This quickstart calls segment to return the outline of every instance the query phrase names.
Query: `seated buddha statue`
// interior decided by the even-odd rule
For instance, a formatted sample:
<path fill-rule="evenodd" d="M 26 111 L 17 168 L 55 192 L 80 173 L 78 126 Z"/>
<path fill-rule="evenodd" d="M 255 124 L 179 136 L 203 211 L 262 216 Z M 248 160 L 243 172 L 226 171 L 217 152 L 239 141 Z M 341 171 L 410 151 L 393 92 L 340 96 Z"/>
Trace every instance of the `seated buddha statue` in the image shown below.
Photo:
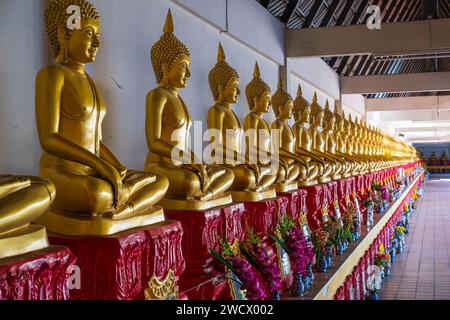
<path fill-rule="evenodd" d="M 439 165 L 438 164 L 437 157 L 435 151 L 433 151 L 429 159 L 428 164 L 428 165 L 433 166 Z"/>
<path fill-rule="evenodd" d="M 441 158 L 440 165 L 447 166 L 445 165 L 449 165 L 448 164 L 449 159 L 447 153 L 444 151 Z"/>
<path fill-rule="evenodd" d="M 271 187 L 276 178 L 276 174 L 271 174 L 270 166 L 261 164 L 252 163 L 249 158 L 245 153 L 241 152 L 241 140 L 243 135 L 243 131 L 240 121 L 232 109 L 232 105 L 236 103 L 240 93 L 239 86 L 240 82 L 238 73 L 226 61 L 225 54 L 220 42 L 219 45 L 217 63 L 209 72 L 209 84 L 215 103 L 208 111 L 208 127 L 210 130 L 211 143 L 214 144 L 214 150 L 213 159 L 218 159 L 219 164 L 227 168 L 233 172 L 234 176 L 234 180 L 229 190 L 232 196 L 233 201 L 237 202 L 242 201 L 259 201 L 276 197 L 275 190 Z"/>
<path fill-rule="evenodd" d="M 332 178 L 333 180 L 337 180 L 346 175 L 347 175 L 350 170 L 350 165 L 348 164 L 348 160 L 345 156 L 338 152 L 337 148 L 336 129 L 336 117 L 335 113 L 330 110 L 329 104 L 327 99 L 325 106 L 324 115 L 324 124 L 323 132 L 325 140 L 325 150 L 329 153 L 335 156 L 337 160 L 337 171 Z"/>
<path fill-rule="evenodd" d="M 312 138 L 313 152 L 324 158 L 327 162 L 327 166 L 331 167 L 330 178 L 334 180 L 340 179 L 340 175 L 341 167 L 340 158 L 332 154 L 326 150 L 325 145 L 325 136 L 323 131 L 324 125 L 324 115 L 325 117 L 324 109 L 318 104 L 317 99 L 317 95 L 315 92 L 311 106 L 311 113 L 313 118 L 311 128 Z M 321 182 L 327 182 L 326 180 Z"/>
<path fill-rule="evenodd" d="M 343 113 L 342 117 L 343 125 L 344 127 L 342 133 L 342 138 L 345 143 L 345 147 L 346 155 L 350 156 L 354 161 L 358 164 L 354 166 L 352 171 L 351 174 L 353 176 L 361 174 L 362 173 L 364 164 L 362 159 L 357 155 L 353 152 L 352 129 L 351 122 L 345 118 L 345 116 Z M 347 119 L 351 119 L 351 115 L 349 114 Z"/>
<path fill-rule="evenodd" d="M 85 65 L 95 60 L 100 44 L 99 40 L 100 26 L 99 16 L 94 6 L 85 0 L 74 1 L 81 9 L 81 18 L 80 29 L 68 30 L 66 23 L 70 16 L 67 12 L 67 7 L 73 4 L 73 0 L 56 0 L 50 2 L 45 12 L 45 25 L 56 59 L 56 63 L 42 68 L 38 73 L 36 79 L 36 119 L 39 138 L 43 152 L 40 162 L 40 175 L 55 183 L 56 197 L 51 210 L 39 220 L 43 224 L 52 232 L 69 235 L 108 235 L 132 228 L 156 223 L 164 220 L 164 214 L 161 208 L 153 207 L 166 193 L 169 181 L 163 176 L 127 169 L 114 155 L 102 140 L 102 122 L 106 112 L 106 107 L 97 85 L 85 70 Z"/>
<path fill-rule="evenodd" d="M 272 106 L 276 119 L 271 125 L 273 139 L 278 138 L 278 142 L 274 140 L 273 146 L 279 145 L 279 157 L 294 169 L 289 172 L 283 172 L 280 169 L 278 173 L 277 182 L 281 185 L 280 189 L 284 188 L 289 189 L 289 184 L 297 180 L 302 185 L 311 178 L 312 173 L 304 157 L 295 153 L 295 136 L 288 122 L 292 118 L 293 110 L 293 99 L 290 94 L 286 92 L 283 85 L 281 77 L 278 82 L 278 89 L 272 97 Z M 298 184 L 296 183 L 293 189 L 297 189 Z M 276 136 L 273 130 L 278 130 Z"/>
<path fill-rule="evenodd" d="M 334 113 L 336 120 L 336 127 L 334 131 L 335 132 L 336 148 L 336 153 L 342 157 L 346 160 L 346 170 L 342 174 L 343 177 L 346 178 L 352 175 L 359 168 L 359 164 L 356 160 L 347 150 L 345 127 L 345 117 L 344 112 L 338 113 L 336 104 L 334 108 Z"/>
<path fill-rule="evenodd" d="M 362 129 L 362 141 L 364 145 L 365 151 L 367 155 L 374 159 L 373 164 L 371 170 L 374 171 L 382 169 L 384 159 L 378 155 L 374 152 L 374 141 L 371 132 L 370 128 L 365 121 L 361 123 Z"/>
<path fill-rule="evenodd" d="M 308 163 L 309 169 L 307 181 L 300 181 L 298 186 L 309 186 L 318 184 L 318 179 L 328 178 L 332 168 L 326 164 L 324 159 L 313 152 L 312 147 L 311 125 L 310 121 L 311 107 L 309 103 L 302 95 L 301 87 L 299 84 L 297 92 L 297 96 L 294 102 L 294 116 L 295 122 L 292 128 L 295 139 L 295 153 L 303 157 Z"/>
<path fill-rule="evenodd" d="M 44 227 L 30 224 L 44 213 L 49 208 L 55 197 L 55 189 L 53 184 L 49 181 L 42 178 L 36 177 L 5 175 L 0 175 L 0 259 L 8 257 L 22 254 L 47 247 L 48 245 L 47 235 Z"/>
<path fill-rule="evenodd" d="M 350 113 L 349 115 L 348 120 L 349 130 L 350 128 L 348 143 L 352 145 L 351 146 L 352 153 L 361 163 L 361 169 L 360 174 L 365 174 L 370 171 L 369 170 L 370 166 L 370 161 L 368 158 L 361 154 L 360 146 L 360 142 L 358 130 L 358 126 L 356 124 L 352 119 Z"/>
<path fill-rule="evenodd" d="M 226 168 L 213 165 L 208 166 L 199 159 L 189 147 L 188 143 L 189 131 L 192 124 L 192 119 L 187 106 L 179 94 L 179 90 L 185 87 L 190 76 L 190 54 L 188 49 L 174 34 L 174 27 L 170 9 L 167 15 L 163 34 L 151 49 L 151 59 L 158 86 L 149 92 L 146 99 L 146 134 L 149 151 L 145 164 L 145 169 L 150 172 L 158 173 L 167 177 L 169 181 L 169 186 L 166 197 L 160 202 L 163 208 L 171 210 L 203 210 L 231 203 L 232 199 L 229 194 L 224 194 L 232 185 L 234 177 L 233 172 Z"/>
<path fill-rule="evenodd" d="M 279 192 L 287 191 L 287 189 L 295 187 L 293 182 L 291 185 L 285 183 L 287 179 L 296 179 L 299 173 L 299 167 L 282 156 L 276 156 L 277 151 L 272 148 L 272 138 L 270 129 L 263 116 L 268 111 L 271 104 L 271 91 L 269 86 L 261 78 L 258 64 L 255 63 L 253 78 L 246 87 L 246 96 L 250 112 L 245 116 L 244 123 L 246 146 L 246 156 L 253 156 L 253 160 L 259 164 L 270 165 L 270 175 L 274 175 L 276 179 L 274 186 Z"/>
<path fill-rule="evenodd" d="M 364 119 L 360 119 L 360 121 L 358 125 L 359 139 L 360 146 L 361 152 L 370 162 L 369 169 L 370 172 L 375 171 L 381 169 L 381 158 L 371 153 L 370 148 L 370 143 L 369 145 L 370 138 L 367 130 L 366 123 L 362 120 Z"/>

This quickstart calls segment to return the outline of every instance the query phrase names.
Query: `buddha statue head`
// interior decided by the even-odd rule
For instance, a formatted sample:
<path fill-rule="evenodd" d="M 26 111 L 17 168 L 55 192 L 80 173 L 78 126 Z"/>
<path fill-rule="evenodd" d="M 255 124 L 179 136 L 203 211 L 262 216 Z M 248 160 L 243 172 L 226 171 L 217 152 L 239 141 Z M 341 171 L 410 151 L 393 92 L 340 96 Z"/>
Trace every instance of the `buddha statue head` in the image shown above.
<path fill-rule="evenodd" d="M 337 107 L 336 103 L 334 107 L 334 112 L 336 119 L 336 132 L 341 133 L 343 134 L 345 130 L 345 118 L 344 111 L 340 111 L 342 112 L 338 113 Z"/>
<path fill-rule="evenodd" d="M 291 95 L 284 89 L 283 83 L 281 78 L 279 78 L 277 90 L 272 97 L 272 106 L 276 117 L 280 119 L 292 119 L 293 107 L 294 107 L 293 103 L 293 99 Z"/>
<path fill-rule="evenodd" d="M 323 127 L 324 115 L 324 111 L 317 101 L 317 94 L 315 91 L 311 105 L 311 115 L 313 119 L 313 125 L 319 127 Z"/>
<path fill-rule="evenodd" d="M 238 96 L 240 95 L 239 82 L 239 76 L 236 70 L 229 65 L 226 61 L 225 53 L 221 44 L 219 42 L 217 61 L 216 65 L 211 69 L 208 76 L 210 88 L 215 101 L 217 103 L 233 104 L 237 102 Z"/>
<path fill-rule="evenodd" d="M 253 78 L 246 87 L 246 97 L 249 105 L 250 111 L 255 112 L 259 112 L 264 113 L 268 112 L 268 110 L 271 104 L 271 92 L 270 88 L 267 83 L 262 80 L 260 76 L 260 71 L 257 61 L 254 68 Z"/>
<path fill-rule="evenodd" d="M 358 137 L 358 126 L 357 124 L 358 120 L 355 116 L 355 120 L 354 121 L 352 120 L 350 114 L 349 117 L 349 121 L 351 125 L 351 135 L 356 138 L 357 137 Z"/>
<path fill-rule="evenodd" d="M 352 128 L 351 115 L 349 112 L 347 120 L 344 116 L 345 125 L 344 130 L 345 135 L 350 136 L 351 136 L 352 132 Z"/>
<path fill-rule="evenodd" d="M 58 63 L 66 63 L 70 61 L 83 64 L 89 63 L 95 61 L 98 49 L 100 45 L 99 39 L 100 27 L 100 22 L 99 15 L 94 6 L 85 0 L 52 0 L 49 4 L 45 11 L 45 28 L 55 57 Z M 69 29 L 68 22 L 73 14 L 69 7 L 77 6 L 80 10 L 81 19 L 78 27 L 75 23 L 73 29 Z"/>
<path fill-rule="evenodd" d="M 190 77 L 190 54 L 188 48 L 173 34 L 174 30 L 174 26 L 171 11 L 169 10 L 166 17 L 163 33 L 158 41 L 153 46 L 151 50 L 151 58 L 152 64 L 158 85 L 165 86 L 178 89 L 186 87 L 188 78 Z"/>
<path fill-rule="evenodd" d="M 336 121 L 336 117 L 335 115 L 330 109 L 328 100 L 326 100 L 325 108 L 324 113 L 325 129 L 329 131 L 331 131 L 335 130 Z"/>
<path fill-rule="evenodd" d="M 311 107 L 309 103 L 302 95 L 302 90 L 300 84 L 298 86 L 297 95 L 296 99 L 294 101 L 294 117 L 296 121 L 300 121 L 305 123 L 309 123 L 310 121 Z"/>

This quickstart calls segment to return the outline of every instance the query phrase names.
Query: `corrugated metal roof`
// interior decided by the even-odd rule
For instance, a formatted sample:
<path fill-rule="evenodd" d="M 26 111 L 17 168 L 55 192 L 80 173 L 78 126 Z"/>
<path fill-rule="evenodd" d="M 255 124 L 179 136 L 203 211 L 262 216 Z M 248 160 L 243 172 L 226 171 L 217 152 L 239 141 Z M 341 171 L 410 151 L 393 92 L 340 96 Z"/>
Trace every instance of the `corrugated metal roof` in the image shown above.
<path fill-rule="evenodd" d="M 285 23 L 288 29 L 312 28 L 354 25 L 366 23 L 368 17 L 366 13 L 368 5 L 380 5 L 382 22 L 407 22 L 427 19 L 426 15 L 435 18 L 450 18 L 450 1 L 444 0 L 322 0 L 254 0 L 259 2 L 271 13 Z M 324 61 L 328 64 L 341 76 L 370 75 L 398 74 L 434 71 L 450 71 L 450 58 L 436 58 L 422 59 L 403 57 L 384 59 L 375 59 L 370 55 L 356 55 L 354 56 L 341 56 L 324 58 Z M 381 98 L 399 96 L 410 96 L 419 95 L 415 93 L 405 93 L 393 94 L 381 93 L 374 95 L 368 95 L 369 98 L 377 97 Z M 424 95 L 436 94 L 438 93 L 424 93 Z"/>

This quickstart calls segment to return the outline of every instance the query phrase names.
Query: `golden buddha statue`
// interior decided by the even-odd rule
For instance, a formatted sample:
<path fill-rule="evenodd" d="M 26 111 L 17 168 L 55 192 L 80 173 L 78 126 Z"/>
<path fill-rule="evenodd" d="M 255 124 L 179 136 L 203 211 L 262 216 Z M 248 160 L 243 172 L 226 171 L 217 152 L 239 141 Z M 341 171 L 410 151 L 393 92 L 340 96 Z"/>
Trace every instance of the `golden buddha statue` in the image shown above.
<path fill-rule="evenodd" d="M 318 104 L 317 99 L 317 95 L 318 94 L 314 93 L 313 100 L 311 104 L 311 113 L 313 118 L 311 127 L 313 150 L 313 152 L 322 157 L 327 161 L 326 166 L 331 167 L 330 176 L 332 180 L 337 180 L 341 178 L 340 174 L 341 168 L 340 158 L 336 156 L 326 150 L 325 142 L 325 136 L 323 130 L 324 121 L 325 113 L 323 108 Z M 327 182 L 330 180 L 324 180 L 323 177 L 321 182 Z"/>
<path fill-rule="evenodd" d="M 348 119 L 345 118 L 345 114 L 342 112 L 343 131 L 342 131 L 341 135 L 343 140 L 345 144 L 345 154 L 353 159 L 356 163 L 353 167 L 351 174 L 352 176 L 359 175 L 363 170 L 363 166 L 362 159 L 357 156 L 353 151 L 352 132 L 352 128 L 351 121 L 348 121 L 352 118 L 350 114 L 348 115 Z"/>
<path fill-rule="evenodd" d="M 335 156 L 336 161 L 337 159 L 336 171 L 332 179 L 337 180 L 344 176 L 348 176 L 350 169 L 350 165 L 347 165 L 348 161 L 345 156 L 339 153 L 337 149 L 336 128 L 336 117 L 335 113 L 330 110 L 329 104 L 327 99 L 325 106 L 324 115 L 324 124 L 323 133 L 325 141 L 325 150 L 329 153 Z"/>
<path fill-rule="evenodd" d="M 188 48 L 173 34 L 174 30 L 172 16 L 169 9 L 166 19 L 163 36 L 151 48 L 151 58 L 158 85 L 159 86 L 148 93 L 146 101 L 146 134 L 149 151 L 145 164 L 145 169 L 150 172 L 155 172 L 167 177 L 170 182 L 166 197 L 160 203 L 165 209 L 174 210 L 204 210 L 231 203 L 232 199 L 229 194 L 224 194 L 232 185 L 234 177 L 233 172 L 226 168 L 214 165 L 208 166 L 201 161 L 188 146 L 189 131 L 192 124 L 192 119 L 186 104 L 179 95 L 179 90 L 185 87 L 190 76 L 190 54 Z"/>
<path fill-rule="evenodd" d="M 225 54 L 220 43 L 219 44 L 217 62 L 213 69 L 209 71 L 209 84 L 215 103 L 208 111 L 208 127 L 211 133 L 216 130 L 211 136 L 211 142 L 215 145 L 213 158 L 218 160 L 219 164 L 231 170 L 234 175 L 234 180 L 229 190 L 232 196 L 233 201 L 237 202 L 242 201 L 259 201 L 276 197 L 275 191 L 272 187 L 277 175 L 271 173 L 269 165 L 260 165 L 251 163 L 250 158 L 241 152 L 241 140 L 243 133 L 240 121 L 230 106 L 236 103 L 240 94 L 239 85 L 239 74 L 226 61 Z"/>
<path fill-rule="evenodd" d="M 274 186 L 278 192 L 285 192 L 297 187 L 297 183 L 286 183 L 286 180 L 295 179 L 298 175 L 299 169 L 295 164 L 290 162 L 285 158 L 280 156 L 276 157 L 274 152 L 280 151 L 272 149 L 272 138 L 269 126 L 263 117 L 264 114 L 268 112 L 269 107 L 271 104 L 271 94 L 270 87 L 261 79 L 259 67 L 257 63 L 255 63 L 253 78 L 246 87 L 246 96 L 250 111 L 245 117 L 244 122 L 244 126 L 246 142 L 246 156 L 251 157 L 259 164 L 266 165 L 270 163 L 270 169 L 269 174 L 276 176 L 276 182 Z"/>
<path fill-rule="evenodd" d="M 337 154 L 343 156 L 347 161 L 347 170 L 341 175 L 346 178 L 353 175 L 359 171 L 360 165 L 358 162 L 351 154 L 347 149 L 346 136 L 347 138 L 346 129 L 346 121 L 344 111 L 339 114 L 337 111 L 337 107 L 335 104 L 334 112 L 336 119 L 336 124 L 335 137 L 337 146 L 336 151 Z"/>
<path fill-rule="evenodd" d="M 362 138 L 361 140 L 364 147 L 365 153 L 367 155 L 373 159 L 371 170 L 372 171 L 374 171 L 382 169 L 384 164 L 384 159 L 376 154 L 374 151 L 374 141 L 369 127 L 366 122 L 361 120 L 362 133 L 361 134 Z"/>
<path fill-rule="evenodd" d="M 297 96 L 294 102 L 294 116 L 295 122 L 292 128 L 295 139 L 295 153 L 303 157 L 308 163 L 309 169 L 307 181 L 300 181 L 299 186 L 308 186 L 315 185 L 318 183 L 317 179 L 321 180 L 322 183 L 324 178 L 326 180 L 331 172 L 332 167 L 327 165 L 323 158 L 312 152 L 312 139 L 310 129 L 311 124 L 310 121 L 311 107 L 309 103 L 302 95 L 301 85 L 298 85 Z"/>
<path fill-rule="evenodd" d="M 297 189 L 298 185 L 295 180 L 299 181 L 302 186 L 307 181 L 311 180 L 311 177 L 314 172 L 310 172 L 307 162 L 303 157 L 295 153 L 295 136 L 288 122 L 292 118 L 293 110 L 293 99 L 290 94 L 285 91 L 283 85 L 281 77 L 278 82 L 278 89 L 272 97 L 272 107 L 276 116 L 276 120 L 272 123 L 271 128 L 273 130 L 278 130 L 277 136 L 279 140 L 272 145 L 279 145 L 279 156 L 281 160 L 285 162 L 290 169 L 290 171 L 286 171 L 282 169 L 278 171 L 276 187 L 279 191 L 283 189 L 287 191 Z"/>
<path fill-rule="evenodd" d="M 85 0 L 54 0 L 48 6 L 45 13 L 45 25 L 56 59 L 56 63 L 42 68 L 36 76 L 36 117 L 38 134 L 43 152 L 40 163 L 40 174 L 54 183 L 57 194 L 51 210 L 38 220 L 52 232 L 69 235 L 108 235 L 133 228 L 164 221 L 164 214 L 161 208 L 152 206 L 164 196 L 168 187 L 167 179 L 161 176 L 127 169 L 114 155 L 102 141 L 101 125 L 106 112 L 104 101 L 94 81 L 85 71 L 85 65 L 94 61 L 100 45 L 99 39 L 100 27 L 99 16 L 94 6 Z M 66 8 L 71 5 L 78 5 L 81 9 L 81 20 L 80 29 L 69 30 L 65 22 L 70 18 Z"/>
<path fill-rule="evenodd" d="M 350 114 L 349 113 L 348 122 L 350 130 L 349 137 L 348 141 L 351 146 L 352 154 L 353 154 L 355 158 L 359 160 L 361 164 L 361 170 L 358 174 L 365 174 L 369 172 L 370 166 L 370 162 L 368 158 L 361 153 L 361 147 L 359 134 L 358 129 L 358 127 L 356 123 L 356 117 L 354 123 L 353 121 Z"/>
<path fill-rule="evenodd" d="M 43 226 L 31 225 L 31 222 L 39 217 L 49 208 L 55 197 L 55 189 L 53 184 L 48 180 L 36 177 L 5 175 L 0 175 L 0 259 L 23 254 L 48 247 L 48 242 L 46 230 Z"/>

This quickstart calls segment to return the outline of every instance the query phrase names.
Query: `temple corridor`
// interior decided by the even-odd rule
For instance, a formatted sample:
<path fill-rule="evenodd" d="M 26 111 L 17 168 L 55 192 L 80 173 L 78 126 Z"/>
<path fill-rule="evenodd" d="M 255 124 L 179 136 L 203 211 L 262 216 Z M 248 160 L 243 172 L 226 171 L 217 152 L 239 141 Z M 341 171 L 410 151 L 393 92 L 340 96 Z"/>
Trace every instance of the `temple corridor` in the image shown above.
<path fill-rule="evenodd" d="M 450 178 L 431 178 L 425 185 L 423 197 L 420 201 L 417 209 L 413 212 L 410 233 L 406 238 L 406 245 L 404 253 L 396 256 L 396 260 L 392 266 L 391 275 L 384 279 L 379 296 L 381 300 L 431 300 L 435 299 L 446 300 L 450 299 L 450 209 Z"/>

